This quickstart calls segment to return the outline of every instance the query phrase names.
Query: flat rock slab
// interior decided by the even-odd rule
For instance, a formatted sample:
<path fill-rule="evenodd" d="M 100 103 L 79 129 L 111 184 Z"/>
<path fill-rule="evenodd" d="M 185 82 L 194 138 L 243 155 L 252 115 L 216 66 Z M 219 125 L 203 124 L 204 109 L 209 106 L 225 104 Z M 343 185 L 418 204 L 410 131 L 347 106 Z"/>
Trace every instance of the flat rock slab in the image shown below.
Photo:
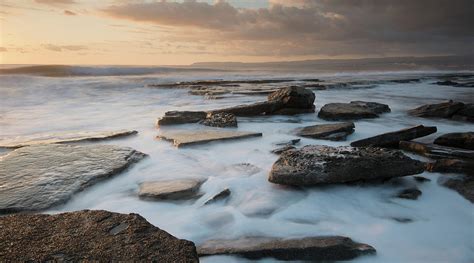
<path fill-rule="evenodd" d="M 354 119 L 373 118 L 377 118 L 381 113 L 390 111 L 389 105 L 373 102 L 354 101 L 349 103 L 330 103 L 323 106 L 318 114 L 320 118 L 328 120 L 347 120 Z"/>
<path fill-rule="evenodd" d="M 434 144 L 446 146 L 451 147 L 463 148 L 464 149 L 474 150 L 474 132 L 463 132 L 461 133 L 451 133 L 445 134 L 435 139 Z"/>
<path fill-rule="evenodd" d="M 333 147 L 318 145 L 310 145 L 299 149 L 283 152 L 280 157 L 273 165 L 268 180 L 273 183 L 286 185 L 305 186 L 311 186 L 324 184 L 345 183 L 357 181 L 367 181 L 393 178 L 422 173 L 425 169 L 424 163 L 410 158 L 403 154 L 401 151 L 382 148 L 372 147 L 356 148 L 344 146 L 340 147 Z"/>
<path fill-rule="evenodd" d="M 349 237 L 335 236 L 329 236 L 325 237 L 310 237 L 298 239 L 287 239 L 259 237 L 249 237 L 236 240 L 210 240 L 197 247 L 198 254 L 201 256 L 218 255 L 236 255 L 250 259 L 274 258 L 280 260 L 294 260 L 317 261 L 327 260 L 329 261 L 353 259 L 361 255 L 374 254 L 375 250 L 372 246 L 365 244 L 354 242 Z"/>
<path fill-rule="evenodd" d="M 247 132 L 233 131 L 224 131 L 206 130 L 201 131 L 188 131 L 170 132 L 166 132 L 156 137 L 164 140 L 172 141 L 175 147 L 180 147 L 207 143 L 215 141 L 219 141 L 241 139 L 245 138 L 258 137 L 262 136 L 262 133 Z"/>
<path fill-rule="evenodd" d="M 145 182 L 140 185 L 139 193 L 139 197 L 143 199 L 170 199 L 172 200 L 189 199 L 196 197 L 199 191 L 200 185 L 206 180 L 200 179 L 182 179 L 178 180 L 167 180 L 161 181 Z"/>
<path fill-rule="evenodd" d="M 460 102 L 450 101 L 436 104 L 427 104 L 408 111 L 408 114 L 415 116 L 422 117 L 431 117 L 446 118 L 450 118 L 464 107 L 464 103 Z"/>
<path fill-rule="evenodd" d="M 347 136 L 353 133 L 355 127 L 354 123 L 350 122 L 343 122 L 345 123 L 326 124 L 309 126 L 297 129 L 296 131 L 296 135 L 304 137 L 327 140 L 338 141 L 345 140 Z"/>
<path fill-rule="evenodd" d="M 437 159 L 465 159 L 474 160 L 474 150 L 463 149 L 452 147 L 444 146 L 433 144 L 428 144 L 412 141 L 400 141 L 399 148 L 403 150 L 416 153 L 430 158 Z"/>
<path fill-rule="evenodd" d="M 350 145 L 354 147 L 365 147 L 369 146 L 398 148 L 400 141 L 406 141 L 421 137 L 423 137 L 436 132 L 437 128 L 433 126 L 426 127 L 422 125 L 417 126 L 413 127 L 391 132 L 386 133 L 375 136 L 352 142 Z"/>
<path fill-rule="evenodd" d="M 193 242 L 179 239 L 156 227 L 151 224 L 138 214 L 121 214 L 104 211 L 91 211 L 86 210 L 82 211 L 52 215 L 36 214 L 19 214 L 0 217 L 0 253 L 2 261 L 11 262 L 199 262 L 195 247 Z"/>
<path fill-rule="evenodd" d="M 130 165 L 144 158 L 146 155 L 131 148 L 108 145 L 88 145 L 84 146 L 57 144 L 48 144 L 19 148 L 0 158 L 0 183 L 1 187 L 0 196 L 0 212 L 12 212 L 28 210 L 41 210 L 67 201 L 74 193 L 78 192 L 100 180 L 113 176 L 124 170 Z"/>
<path fill-rule="evenodd" d="M 22 147 L 42 144 L 65 143 L 71 142 L 90 141 L 95 141 L 127 136 L 137 134 L 137 131 L 131 130 L 119 130 L 117 131 L 100 131 L 96 132 L 92 131 L 74 132 L 48 133 L 40 134 L 36 134 L 28 136 L 21 136 L 9 138 L 4 138 L 0 140 L 0 148 L 18 148 Z"/>

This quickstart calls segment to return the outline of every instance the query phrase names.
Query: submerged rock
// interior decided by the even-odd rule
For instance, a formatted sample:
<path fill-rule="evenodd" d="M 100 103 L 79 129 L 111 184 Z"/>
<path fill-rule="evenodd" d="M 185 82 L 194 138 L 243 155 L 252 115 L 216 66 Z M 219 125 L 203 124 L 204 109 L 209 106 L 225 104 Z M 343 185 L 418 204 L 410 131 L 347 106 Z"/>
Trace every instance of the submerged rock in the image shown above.
<path fill-rule="evenodd" d="M 412 141 L 400 141 L 399 148 L 406 151 L 414 152 L 421 155 L 431 158 L 436 159 L 460 159 L 458 158 L 467 159 L 474 159 L 474 150 L 463 149 L 432 144 L 428 144 Z"/>
<path fill-rule="evenodd" d="M 18 148 L 26 146 L 38 145 L 42 144 L 65 143 L 71 142 L 94 141 L 110 139 L 115 138 L 128 136 L 132 135 L 137 134 L 137 131 L 131 130 L 118 130 L 116 131 L 94 131 L 72 132 L 51 133 L 37 134 L 26 136 L 21 136 L 9 138 L 4 138 L 0 140 L 0 148 Z"/>
<path fill-rule="evenodd" d="M 231 193 L 230 189 L 226 188 L 206 201 L 204 204 L 205 205 L 211 204 L 225 199 L 229 197 Z"/>
<path fill-rule="evenodd" d="M 441 136 L 436 139 L 435 138 L 434 144 L 452 147 L 474 150 L 474 132 L 463 132 L 461 133 L 448 133 Z"/>
<path fill-rule="evenodd" d="M 220 128 L 229 127 L 237 127 L 237 119 L 235 115 L 231 113 L 221 112 L 219 113 L 208 113 L 206 117 L 207 118 L 202 121 L 201 120 L 201 124 L 208 126 L 215 127 L 222 127 Z"/>
<path fill-rule="evenodd" d="M 437 104 L 429 104 L 418 107 L 407 112 L 411 115 L 421 117 L 432 117 L 447 118 L 451 118 L 453 115 L 464 107 L 464 103 L 460 102 L 455 102 L 451 100 L 449 101 Z"/>
<path fill-rule="evenodd" d="M 446 187 L 447 187 L 456 191 L 461 195 L 472 203 L 474 203 L 474 176 L 472 175 L 469 175 L 465 176 L 453 176 L 449 178 L 442 178 L 445 179 L 441 184 Z"/>
<path fill-rule="evenodd" d="M 427 126 L 420 125 L 413 127 L 386 133 L 375 136 L 352 142 L 350 145 L 354 147 L 365 147 L 369 146 L 382 147 L 389 147 L 398 148 L 400 141 L 406 141 L 421 137 L 423 137 L 436 132 L 437 128 L 434 126 Z"/>
<path fill-rule="evenodd" d="M 200 121 L 205 119 L 207 115 L 207 113 L 203 111 L 167 111 L 164 116 L 159 119 L 158 118 L 157 124 L 158 126 L 167 125 L 182 124 L 189 123 L 196 123 Z"/>
<path fill-rule="evenodd" d="M 397 194 L 397 196 L 398 198 L 414 200 L 418 199 L 418 198 L 422 193 L 418 188 L 414 187 L 415 188 L 408 188 L 401 191 Z"/>
<path fill-rule="evenodd" d="M 340 147 L 334 147 L 315 145 L 309 145 L 297 150 L 283 152 L 279 159 L 273 164 L 272 169 L 269 175 L 269 181 L 273 183 L 288 185 L 305 186 L 310 186 L 323 184 L 346 183 L 356 181 L 363 181 L 381 179 L 387 179 L 422 173 L 425 168 L 423 163 L 405 156 L 401 151 L 381 148 L 370 147 L 364 148 Z"/>
<path fill-rule="evenodd" d="M 321 261 L 350 260 L 362 255 L 371 254 L 375 254 L 375 249 L 369 245 L 355 242 L 348 237 L 336 236 L 327 236 L 323 237 L 310 237 L 298 239 L 267 238 L 265 237 L 249 237 L 236 240 L 210 240 L 197 247 L 197 251 L 200 256 L 218 255 L 236 255 L 250 259 L 274 258 L 280 260 L 289 260 L 294 261 L 298 260 L 313 261 Z"/>
<path fill-rule="evenodd" d="M 474 103 L 469 103 L 471 104 L 464 104 L 463 108 L 456 112 L 452 117 L 453 120 L 464 121 L 470 122 L 474 122 Z"/>
<path fill-rule="evenodd" d="M 168 199 L 175 200 L 186 199 L 190 199 L 194 198 L 198 196 L 199 189 L 202 184 L 206 180 L 200 179 L 181 179 L 177 180 L 165 180 L 161 181 L 145 182 L 140 185 L 139 193 L 139 197 L 143 199 Z"/>
<path fill-rule="evenodd" d="M 349 103 L 330 103 L 323 106 L 318 114 L 320 118 L 328 120 L 344 120 L 353 119 L 372 118 L 378 118 L 380 113 L 391 111 L 387 105 L 373 102 L 354 101 Z"/>
<path fill-rule="evenodd" d="M 350 122 L 343 122 L 345 123 L 326 124 L 309 126 L 297 129 L 295 133 L 299 136 L 311 138 L 329 140 L 338 141 L 345 140 L 347 136 L 353 133 L 355 127 L 354 123 Z"/>
<path fill-rule="evenodd" d="M 11 152 L 0 159 L 0 184 L 2 189 L 0 193 L 0 212 L 12 212 L 28 210 L 41 210 L 65 202 L 75 193 L 103 179 L 108 178 L 121 172 L 129 166 L 145 157 L 146 155 L 131 148 L 109 145 L 87 145 L 83 146 L 75 145 L 49 144 L 24 147 Z"/>
<path fill-rule="evenodd" d="M 262 133 L 247 132 L 235 131 L 226 131 L 204 130 L 198 130 L 196 131 L 189 131 L 169 132 L 158 135 L 157 138 L 173 142 L 174 146 L 179 147 L 187 146 L 191 145 L 202 144 L 217 141 L 231 140 L 247 138 L 256 137 L 261 137 Z"/>
<path fill-rule="evenodd" d="M 122 214 L 105 211 L 94 211 L 84 210 L 80 211 L 53 215 L 35 214 L 19 214 L 0 217 L 0 253 L 2 261 L 11 262 L 130 262 L 134 261 L 161 262 L 200 262 L 193 242 L 177 238 L 151 224 L 138 214 Z"/>

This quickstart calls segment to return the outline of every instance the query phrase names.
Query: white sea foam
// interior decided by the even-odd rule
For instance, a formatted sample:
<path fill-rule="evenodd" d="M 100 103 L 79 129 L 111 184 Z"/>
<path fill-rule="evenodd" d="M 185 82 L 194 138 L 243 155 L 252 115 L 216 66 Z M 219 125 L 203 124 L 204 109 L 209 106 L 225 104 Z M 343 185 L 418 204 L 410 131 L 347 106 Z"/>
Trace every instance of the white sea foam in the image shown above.
<path fill-rule="evenodd" d="M 424 194 L 416 201 L 391 198 L 403 186 L 418 184 L 411 178 L 400 179 L 402 185 L 356 186 L 330 186 L 297 190 L 272 184 L 267 181 L 267 175 L 277 156 L 270 153 L 275 143 L 296 138 L 290 133 L 294 128 L 326 122 L 317 118 L 316 114 L 249 118 L 239 118 L 239 130 L 263 132 L 263 137 L 177 149 L 168 142 L 156 140 L 155 119 L 168 110 L 189 110 L 210 109 L 263 100 L 264 96 L 238 97 L 210 100 L 197 96 L 188 95 L 186 89 L 162 89 L 146 88 L 145 84 L 200 79 L 224 78 L 231 79 L 247 77 L 241 73 L 207 73 L 179 74 L 169 74 L 143 77 L 113 77 L 51 78 L 28 76 L 0 76 L 0 95 L 2 99 L 0 110 L 0 136 L 22 135 L 73 130 L 89 130 L 132 129 L 140 131 L 137 136 L 103 143 L 129 146 L 146 153 L 150 156 L 122 174 L 92 187 L 76 195 L 67 204 L 46 211 L 52 213 L 85 209 L 105 209 L 110 211 L 139 213 L 152 223 L 176 236 L 199 243 L 211 238 L 235 238 L 251 235 L 294 237 L 317 235 L 346 235 L 358 241 L 374 245 L 378 255 L 358 258 L 355 262 L 472 262 L 474 258 L 474 206 L 457 193 L 437 184 L 437 179 L 444 175 L 424 173 L 433 181 L 417 185 Z M 436 120 L 408 117 L 405 110 L 424 104 L 451 99 L 474 102 L 473 89 L 432 85 L 433 79 L 427 79 L 419 83 L 401 84 L 381 84 L 371 89 L 316 91 L 316 109 L 329 102 L 347 102 L 353 100 L 367 100 L 389 104 L 393 111 L 376 119 L 355 121 L 356 132 L 349 136 L 347 142 L 334 142 L 302 138 L 301 144 L 348 145 L 351 141 L 419 124 L 438 126 L 438 133 L 424 139 L 429 140 L 442 133 L 474 130 L 474 125 L 446 120 Z M 201 187 L 204 196 L 194 202 L 160 202 L 144 201 L 137 198 L 138 185 L 143 181 L 182 178 L 203 177 L 209 178 Z M 206 199 L 228 187 L 232 192 L 229 201 L 202 206 Z M 243 259 L 233 257 L 206 257 L 203 262 L 239 262 Z M 182 129 L 204 129 L 197 125 L 182 125 Z M 409 223 L 399 223 L 394 218 L 414 220 Z M 254 72 L 252 77 L 274 77 Z M 257 167 L 237 165 L 249 162 Z M 358 74 L 357 78 L 375 77 Z M 342 75 L 326 76 L 326 78 L 338 78 Z"/>

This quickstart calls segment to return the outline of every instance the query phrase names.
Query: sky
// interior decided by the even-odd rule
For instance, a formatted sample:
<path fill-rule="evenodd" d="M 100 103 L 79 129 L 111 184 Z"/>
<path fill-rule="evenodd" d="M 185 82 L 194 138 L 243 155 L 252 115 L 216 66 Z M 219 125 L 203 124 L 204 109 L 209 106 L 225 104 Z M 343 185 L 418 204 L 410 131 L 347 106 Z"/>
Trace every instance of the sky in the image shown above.
<path fill-rule="evenodd" d="M 402 56 L 460 55 L 474 53 L 474 0 L 226 0 L 183 0 L 179 1 L 147 0 L 0 0 L 0 64 L 71 64 L 100 65 L 183 65 L 199 62 L 229 61 L 252 62 L 324 59 Z"/>

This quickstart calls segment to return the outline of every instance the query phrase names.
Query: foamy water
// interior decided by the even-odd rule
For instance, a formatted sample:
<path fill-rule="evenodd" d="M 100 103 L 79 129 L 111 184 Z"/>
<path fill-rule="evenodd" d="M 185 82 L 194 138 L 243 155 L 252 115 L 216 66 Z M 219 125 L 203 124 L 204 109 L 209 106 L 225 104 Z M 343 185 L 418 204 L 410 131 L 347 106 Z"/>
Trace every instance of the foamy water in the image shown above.
<path fill-rule="evenodd" d="M 433 173 L 423 173 L 431 182 L 417 183 L 410 177 L 398 180 L 399 184 L 352 186 L 332 186 L 298 189 L 271 184 L 267 180 L 268 173 L 277 156 L 270 153 L 275 143 L 296 138 L 290 133 L 294 128 L 328 122 L 318 119 L 317 114 L 245 118 L 239 118 L 239 131 L 263 132 L 263 137 L 236 141 L 214 143 L 182 149 L 175 148 L 168 142 L 154 139 L 159 132 L 155 125 L 156 119 L 169 110 L 196 110 L 211 109 L 264 100 L 266 96 L 234 96 L 218 100 L 208 100 L 201 96 L 190 96 L 187 89 L 169 89 L 149 88 L 147 84 L 204 79 L 277 78 L 314 78 L 319 76 L 289 74 L 276 76 L 257 72 L 171 72 L 154 75 L 105 77 L 101 76 L 55 78 L 23 75 L 0 75 L 0 137 L 59 131 L 133 129 L 139 131 L 138 135 L 123 139 L 102 142 L 132 147 L 150 155 L 124 173 L 95 185 L 76 195 L 64 205 L 45 212 L 52 213 L 85 209 L 101 209 L 124 213 L 138 213 L 155 225 L 180 238 L 191 240 L 198 244 L 208 239 L 222 238 L 227 239 L 249 236 L 301 237 L 319 235 L 344 235 L 377 248 L 377 255 L 357 258 L 355 262 L 474 262 L 474 206 L 456 192 L 438 185 L 437 180 L 444 175 Z M 434 103 L 449 99 L 474 102 L 473 89 L 433 85 L 434 79 L 428 78 L 419 83 L 399 84 L 380 84 L 371 89 L 333 90 L 316 91 L 316 110 L 330 102 L 348 102 L 352 100 L 376 101 L 390 105 L 392 112 L 375 119 L 355 121 L 356 130 L 344 143 L 302 138 L 300 145 L 321 144 L 334 146 L 347 145 L 354 140 L 419 124 L 438 126 L 438 133 L 422 139 L 427 141 L 447 132 L 474 131 L 474 125 L 455 121 L 414 118 L 406 115 L 406 110 L 428 103 Z M 182 202 L 160 202 L 139 200 L 137 196 L 138 186 L 143 181 L 185 178 L 190 177 L 208 178 L 201 188 L 204 195 L 199 200 Z M 392 198 L 397 191 L 409 185 L 417 185 L 424 194 L 416 201 Z M 387 74 L 330 74 L 322 79 L 379 79 Z M 233 192 L 228 202 L 203 206 L 204 201 L 227 187 Z M 203 257 L 202 262 L 242 262 L 241 257 Z M 188 124 L 165 129 L 210 129 L 196 124 Z M 388 77 L 411 77 L 428 73 L 392 74 Z M 414 220 L 409 223 L 400 223 L 392 218 Z M 238 165 L 249 162 L 252 166 Z"/>

